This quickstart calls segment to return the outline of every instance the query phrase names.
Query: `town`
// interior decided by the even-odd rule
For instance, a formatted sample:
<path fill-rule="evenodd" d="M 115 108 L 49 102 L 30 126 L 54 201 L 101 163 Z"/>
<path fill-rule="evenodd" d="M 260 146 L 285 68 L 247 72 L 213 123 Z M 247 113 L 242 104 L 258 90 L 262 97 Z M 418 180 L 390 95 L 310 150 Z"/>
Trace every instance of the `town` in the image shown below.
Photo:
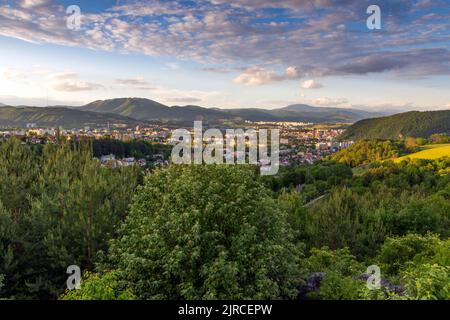
<path fill-rule="evenodd" d="M 0 128 L 0 141 L 13 137 L 20 139 L 24 144 L 41 145 L 63 141 L 93 141 L 97 142 L 112 141 L 128 142 L 139 141 L 155 146 L 165 146 L 168 150 L 177 144 L 173 136 L 177 126 L 169 126 L 162 124 L 155 124 L 131 127 L 118 124 L 112 125 L 108 124 L 95 128 L 86 127 L 82 128 L 49 128 L 41 127 L 35 123 L 28 123 L 25 128 Z M 323 159 L 336 152 L 353 144 L 353 141 L 342 141 L 338 138 L 345 130 L 345 124 L 339 125 L 331 125 L 296 122 L 253 122 L 247 121 L 243 124 L 239 124 L 239 128 L 246 130 L 252 129 L 257 133 L 263 129 L 272 130 L 276 129 L 280 131 L 280 166 L 288 166 L 296 164 L 312 164 Z M 144 154 L 139 158 L 128 155 L 122 156 L 116 152 L 106 152 L 102 150 L 95 156 L 104 166 L 112 168 L 136 165 L 143 167 L 156 166 L 163 166 L 170 163 L 169 153 L 160 152 L 149 154 Z M 192 128 L 186 128 L 193 133 Z M 225 128 L 219 129 L 225 132 Z"/>

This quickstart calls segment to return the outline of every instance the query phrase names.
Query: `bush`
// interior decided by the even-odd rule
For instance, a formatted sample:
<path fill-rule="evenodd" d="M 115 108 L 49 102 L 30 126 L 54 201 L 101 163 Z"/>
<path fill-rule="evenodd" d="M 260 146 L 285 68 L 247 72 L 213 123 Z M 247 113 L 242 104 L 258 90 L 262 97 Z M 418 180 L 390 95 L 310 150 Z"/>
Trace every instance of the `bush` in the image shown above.
<path fill-rule="evenodd" d="M 319 249 L 312 249 L 310 257 L 304 261 L 309 274 L 316 272 L 322 272 L 325 274 L 319 290 L 309 295 L 310 297 L 328 300 L 351 300 L 359 298 L 359 293 L 365 284 L 364 281 L 357 280 L 358 276 L 364 273 L 365 269 L 350 252 L 348 248 L 341 249 L 333 251 L 326 247 Z"/>
<path fill-rule="evenodd" d="M 442 266 L 435 264 L 427 264 L 418 265 L 416 264 L 410 266 L 404 273 L 403 279 L 404 277 L 406 292 L 406 299 L 415 300 L 450 300 L 450 266 Z"/>
<path fill-rule="evenodd" d="M 87 273 L 83 276 L 83 281 L 79 290 L 66 291 L 60 298 L 62 300 L 132 300 L 136 298 L 129 289 L 124 289 L 120 284 L 118 280 L 119 278 L 117 272 L 109 272 L 103 275 Z"/>
<path fill-rule="evenodd" d="M 292 234 L 286 222 L 285 214 L 280 211 L 269 190 L 264 187 L 254 169 L 246 167 L 214 166 L 172 166 L 158 171 L 148 177 L 144 186 L 140 188 L 132 204 L 130 213 L 121 229 L 119 239 L 112 241 L 109 257 L 111 265 L 119 270 L 121 279 L 141 299 L 263 299 L 296 297 L 296 287 L 299 283 L 299 265 L 300 251 L 293 243 Z"/>
<path fill-rule="evenodd" d="M 383 271 L 391 275 L 396 275 L 407 268 L 410 261 L 416 264 L 423 264 L 431 261 L 445 265 L 449 265 L 450 259 L 450 240 L 445 241 L 441 241 L 438 236 L 430 234 L 423 236 L 415 234 L 409 234 L 409 235 L 402 237 L 387 238 L 384 244 L 381 248 L 380 253 L 377 258 Z"/>

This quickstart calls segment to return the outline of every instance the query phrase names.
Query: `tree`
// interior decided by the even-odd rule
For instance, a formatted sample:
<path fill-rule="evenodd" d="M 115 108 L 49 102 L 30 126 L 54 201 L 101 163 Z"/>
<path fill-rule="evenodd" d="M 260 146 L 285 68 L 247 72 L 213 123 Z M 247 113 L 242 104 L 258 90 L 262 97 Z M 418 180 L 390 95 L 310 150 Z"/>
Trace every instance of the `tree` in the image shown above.
<path fill-rule="evenodd" d="M 409 137 L 405 139 L 405 147 L 408 151 L 412 152 L 417 151 L 418 146 L 419 146 L 416 139 L 417 138 Z"/>
<path fill-rule="evenodd" d="M 129 289 L 121 288 L 118 279 L 118 274 L 115 272 L 109 272 L 103 275 L 88 273 L 84 275 L 81 286 L 79 290 L 66 291 L 61 297 L 62 300 L 132 300 L 136 298 Z"/>
<path fill-rule="evenodd" d="M 55 298 L 63 292 L 67 266 L 77 264 L 85 271 L 93 270 L 96 255 L 98 251 L 107 249 L 108 240 L 114 236 L 116 227 L 123 218 L 138 181 L 138 168 L 126 168 L 118 170 L 108 170 L 100 167 L 99 163 L 93 160 L 90 146 L 86 145 L 75 148 L 68 144 L 55 146 L 46 144 L 42 155 L 37 155 L 30 151 L 28 146 L 22 145 L 13 139 L 1 144 L 0 167 L 2 171 L 0 193 L 0 274 L 5 275 L 5 284 L 0 293 L 2 297 L 14 298 L 41 299 Z"/>
<path fill-rule="evenodd" d="M 275 201 L 256 175 L 254 168 L 222 166 L 172 166 L 158 171 L 148 177 L 144 186 L 140 188 L 132 204 L 130 213 L 121 229 L 119 238 L 111 242 L 108 267 L 118 269 L 121 279 L 139 299 L 262 299 L 295 297 L 298 283 L 300 251 L 292 242 L 292 236 L 285 219 L 284 213 L 279 210 Z"/>

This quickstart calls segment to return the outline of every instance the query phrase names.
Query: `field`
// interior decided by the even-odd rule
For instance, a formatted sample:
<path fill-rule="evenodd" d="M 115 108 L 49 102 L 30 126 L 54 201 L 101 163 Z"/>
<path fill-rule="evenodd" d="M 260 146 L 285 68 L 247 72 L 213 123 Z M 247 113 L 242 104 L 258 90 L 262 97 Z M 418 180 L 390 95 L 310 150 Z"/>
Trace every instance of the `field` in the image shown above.
<path fill-rule="evenodd" d="M 419 152 L 415 153 L 402 157 L 399 158 L 394 161 L 399 162 L 403 161 L 401 160 L 406 160 L 407 158 L 416 159 L 427 159 L 432 160 L 441 158 L 446 156 L 450 157 L 450 144 L 441 144 L 439 145 L 429 145 L 422 147 L 423 150 Z"/>

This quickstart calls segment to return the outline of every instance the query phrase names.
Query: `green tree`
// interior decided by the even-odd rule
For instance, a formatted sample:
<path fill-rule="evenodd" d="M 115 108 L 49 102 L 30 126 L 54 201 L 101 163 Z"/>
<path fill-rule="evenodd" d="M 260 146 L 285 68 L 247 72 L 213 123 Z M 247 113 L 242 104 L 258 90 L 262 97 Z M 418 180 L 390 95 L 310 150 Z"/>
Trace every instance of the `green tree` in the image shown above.
<path fill-rule="evenodd" d="M 99 163 L 93 160 L 90 146 L 86 145 L 75 148 L 68 144 L 45 146 L 42 155 L 33 154 L 26 145 L 22 145 L 13 139 L 2 144 L 1 148 L 5 151 L 0 157 L 0 167 L 3 171 L 0 198 L 0 273 L 5 275 L 5 284 L 0 293 L 3 297 L 20 298 L 55 298 L 63 291 L 66 277 L 66 268 L 70 265 L 76 264 L 86 271 L 93 270 L 96 252 L 107 249 L 108 240 L 115 236 L 115 228 L 124 216 L 138 181 L 138 173 L 136 167 L 110 171 L 100 167 Z M 11 193 L 17 189 L 16 194 Z"/>
<path fill-rule="evenodd" d="M 133 300 L 136 298 L 129 289 L 121 288 L 120 282 L 118 281 L 119 277 L 117 272 L 109 272 L 103 275 L 88 273 L 84 274 L 80 290 L 68 290 L 59 298 L 62 300 Z"/>
<path fill-rule="evenodd" d="M 222 166 L 173 166 L 156 172 L 147 178 L 145 185 L 139 189 L 131 207 L 130 213 L 121 229 L 119 238 L 112 241 L 109 257 L 111 265 L 119 270 L 122 281 L 141 299 L 262 299 L 295 297 L 299 280 L 299 268 L 300 250 L 293 244 L 291 233 L 285 220 L 285 216 L 257 176 L 253 168 Z"/>

